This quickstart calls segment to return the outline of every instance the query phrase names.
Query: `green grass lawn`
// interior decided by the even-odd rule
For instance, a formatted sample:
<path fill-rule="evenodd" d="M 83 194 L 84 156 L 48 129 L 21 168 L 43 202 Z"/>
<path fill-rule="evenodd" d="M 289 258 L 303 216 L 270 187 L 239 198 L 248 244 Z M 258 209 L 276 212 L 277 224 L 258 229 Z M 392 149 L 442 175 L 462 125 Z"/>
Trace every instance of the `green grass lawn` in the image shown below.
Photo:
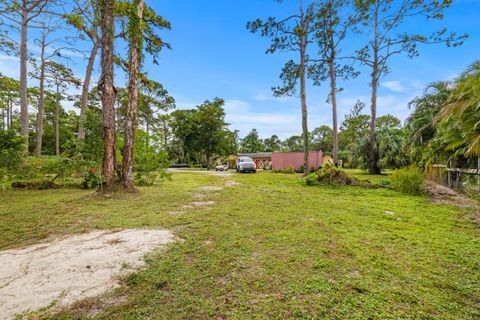
<path fill-rule="evenodd" d="M 97 319 L 452 319 L 480 319 L 480 229 L 457 208 L 432 204 L 428 198 L 408 196 L 386 189 L 366 189 L 358 187 L 306 187 L 299 175 L 264 173 L 236 175 L 227 178 L 187 172 L 172 174 L 172 180 L 158 186 L 142 188 L 140 194 L 106 199 L 91 196 L 92 192 L 72 189 L 41 191 L 0 191 L 0 249 L 14 248 L 42 241 L 49 236 L 82 232 L 93 229 L 140 228 L 167 228 L 183 239 L 162 252 L 148 255 L 146 268 L 125 278 L 122 287 L 109 294 L 123 303 L 103 307 L 97 298 L 85 301 L 59 314 L 39 313 L 37 317 L 49 319 L 88 319 L 91 309 L 99 309 Z M 216 200 L 214 207 L 192 209 L 180 214 L 171 214 L 193 200 L 189 192 L 198 192 L 197 187 L 208 185 L 224 185 L 224 180 L 234 180 L 242 184 L 219 191 L 209 191 L 206 200 Z M 382 176 L 367 179 L 373 182 L 389 178 Z"/>

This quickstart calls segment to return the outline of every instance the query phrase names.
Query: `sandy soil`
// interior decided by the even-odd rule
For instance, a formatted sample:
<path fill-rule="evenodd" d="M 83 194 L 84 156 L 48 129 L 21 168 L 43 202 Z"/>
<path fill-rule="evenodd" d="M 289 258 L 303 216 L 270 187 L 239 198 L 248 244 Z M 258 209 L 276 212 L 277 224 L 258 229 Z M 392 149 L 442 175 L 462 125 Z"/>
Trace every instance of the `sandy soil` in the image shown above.
<path fill-rule="evenodd" d="M 228 187 L 233 187 L 237 185 L 240 185 L 240 183 L 236 181 L 231 180 L 227 180 L 226 182 L 225 180 L 225 185 Z"/>
<path fill-rule="evenodd" d="M 460 194 L 453 190 L 449 188 L 431 181 L 425 182 L 424 188 L 431 196 L 434 203 L 440 204 L 451 205 L 456 206 L 463 209 L 466 208 L 472 208 L 480 214 L 480 204 L 476 201 L 472 199 Z"/>
<path fill-rule="evenodd" d="M 219 186 L 202 186 L 198 187 L 199 190 L 204 191 L 219 191 L 224 189 L 223 187 Z"/>
<path fill-rule="evenodd" d="M 193 201 L 195 202 L 191 202 L 189 205 L 185 205 L 181 208 L 186 209 L 193 209 L 197 207 L 201 207 L 214 205 L 215 203 L 215 201 Z"/>
<path fill-rule="evenodd" d="M 174 241 L 174 236 L 169 230 L 137 230 L 133 229 L 115 232 L 105 231 L 96 231 L 85 234 L 58 238 L 51 242 L 34 245 L 26 248 L 0 251 L 0 319 L 12 319 L 15 314 L 48 306 L 53 303 L 57 307 L 67 306 L 80 299 L 96 296 L 117 285 L 118 277 L 144 265 L 143 256 L 154 248 L 164 246 Z"/>

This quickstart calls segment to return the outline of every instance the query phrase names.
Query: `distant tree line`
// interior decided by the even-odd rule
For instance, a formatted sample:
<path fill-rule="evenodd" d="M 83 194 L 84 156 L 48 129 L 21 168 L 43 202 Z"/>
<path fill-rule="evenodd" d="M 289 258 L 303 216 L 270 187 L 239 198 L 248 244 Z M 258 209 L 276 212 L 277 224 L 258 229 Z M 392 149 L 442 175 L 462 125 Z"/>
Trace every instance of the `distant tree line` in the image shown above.
<path fill-rule="evenodd" d="M 368 168 L 368 154 L 366 150 L 368 147 L 368 135 L 370 116 L 361 113 L 365 106 L 364 103 L 359 101 L 352 109 L 341 124 L 338 136 L 339 144 L 339 153 L 337 157 L 339 162 L 333 164 L 359 168 Z M 404 152 L 404 150 L 408 129 L 402 126 L 399 119 L 391 115 L 386 115 L 377 118 L 377 129 L 379 133 L 379 137 L 378 141 L 380 154 L 380 159 L 379 164 L 381 168 L 398 168 L 408 164 L 408 157 Z M 252 129 L 239 143 L 239 151 L 247 153 L 254 152 L 303 152 L 303 143 L 301 135 L 294 135 L 282 140 L 277 135 L 273 135 L 269 138 L 261 139 L 256 129 Z M 316 151 L 321 150 L 324 155 L 332 156 L 333 129 L 325 124 L 310 131 L 308 135 L 309 143 L 309 150 Z"/>

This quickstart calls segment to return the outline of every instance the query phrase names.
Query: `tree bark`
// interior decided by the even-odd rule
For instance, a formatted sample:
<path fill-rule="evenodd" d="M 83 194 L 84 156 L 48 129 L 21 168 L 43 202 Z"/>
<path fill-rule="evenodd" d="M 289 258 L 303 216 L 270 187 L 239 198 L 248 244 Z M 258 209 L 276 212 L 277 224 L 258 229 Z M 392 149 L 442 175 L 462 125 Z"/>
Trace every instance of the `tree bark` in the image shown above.
<path fill-rule="evenodd" d="M 116 186 L 115 176 L 116 168 L 116 160 L 115 115 L 115 107 L 114 107 L 116 92 L 114 85 L 113 60 L 113 33 L 114 21 L 113 14 L 114 0 L 101 0 L 102 22 L 102 55 L 101 60 L 102 76 L 99 86 L 101 90 L 102 110 L 103 119 L 102 122 L 103 128 L 104 150 L 103 164 L 102 169 L 104 190 L 113 190 Z"/>
<path fill-rule="evenodd" d="M 82 93 L 80 103 L 80 107 L 79 126 L 77 138 L 78 139 L 77 150 L 80 146 L 80 144 L 85 138 L 85 128 L 84 128 L 86 116 L 86 111 L 88 106 L 89 90 L 92 75 L 94 67 L 95 60 L 99 47 L 99 41 L 97 38 L 91 50 L 86 70 L 85 77 L 83 84 Z"/>
<path fill-rule="evenodd" d="M 29 145 L 29 122 L 28 111 L 27 88 L 27 46 L 28 12 L 25 3 L 22 6 L 22 19 L 20 29 L 21 29 L 20 34 L 21 39 L 20 42 L 20 93 L 19 91 L 20 98 L 21 120 L 21 134 L 24 139 L 24 154 L 25 160 L 28 156 Z"/>
<path fill-rule="evenodd" d="M 133 174 L 134 166 L 135 131 L 137 126 L 138 100 L 139 84 L 138 82 L 141 58 L 142 32 L 142 28 L 140 24 L 134 30 L 130 30 L 130 58 L 129 73 L 128 96 L 127 112 L 125 122 L 125 126 L 124 149 L 122 167 L 122 185 L 128 190 L 134 190 Z M 144 1 L 142 0 L 136 0 L 133 5 L 137 10 L 136 20 L 141 24 L 143 15 Z"/>
<path fill-rule="evenodd" d="M 10 97 L 7 102 L 6 122 L 6 126 L 7 130 L 10 130 Z"/>
<path fill-rule="evenodd" d="M 164 146 L 162 146 L 166 149 L 164 150 L 168 150 L 168 139 L 167 130 L 168 130 L 167 126 L 167 122 L 165 119 L 162 123 L 164 131 L 164 137 L 163 135 L 164 141 Z"/>
<path fill-rule="evenodd" d="M 371 109 L 370 130 L 369 153 L 368 157 L 369 171 L 370 174 L 380 174 L 381 172 L 378 163 L 379 159 L 376 136 L 376 123 L 377 101 L 378 80 L 379 76 L 379 61 L 378 54 L 379 50 L 378 35 L 378 20 L 379 8 L 377 4 L 374 19 L 374 31 L 373 58 L 371 86 L 372 87 L 371 98 Z"/>
<path fill-rule="evenodd" d="M 336 89 L 336 80 L 335 63 L 334 65 L 335 57 L 332 53 L 332 58 L 329 62 L 330 87 L 331 100 L 332 106 L 332 112 L 333 132 L 333 136 L 332 157 L 334 165 L 338 166 L 338 135 L 337 112 Z"/>
<path fill-rule="evenodd" d="M 303 140 L 304 158 L 304 175 L 308 175 L 310 173 L 309 156 L 309 136 L 307 116 L 306 91 L 305 67 L 306 61 L 305 55 L 306 53 L 306 40 L 307 39 L 303 38 L 300 50 L 300 63 L 299 67 L 300 87 L 301 101 L 302 123 Z"/>
<path fill-rule="evenodd" d="M 151 115 L 147 114 L 146 119 L 146 138 L 145 145 L 146 149 L 144 150 L 148 150 L 149 143 L 150 137 L 150 116 Z"/>
<path fill-rule="evenodd" d="M 8 111 L 8 128 L 10 131 L 13 127 L 13 100 L 10 96 L 9 100 Z"/>
<path fill-rule="evenodd" d="M 56 101 L 55 122 L 55 135 L 56 139 L 55 140 L 55 144 L 56 156 L 60 156 L 60 83 L 57 83 L 56 88 Z"/>
<path fill-rule="evenodd" d="M 37 158 L 41 156 L 42 147 L 43 131 L 43 123 L 45 103 L 45 92 L 44 88 L 45 82 L 45 44 L 46 36 L 44 33 L 42 36 L 41 59 L 40 73 L 39 90 L 39 103 L 37 116 L 36 121 L 36 141 L 35 154 Z"/>

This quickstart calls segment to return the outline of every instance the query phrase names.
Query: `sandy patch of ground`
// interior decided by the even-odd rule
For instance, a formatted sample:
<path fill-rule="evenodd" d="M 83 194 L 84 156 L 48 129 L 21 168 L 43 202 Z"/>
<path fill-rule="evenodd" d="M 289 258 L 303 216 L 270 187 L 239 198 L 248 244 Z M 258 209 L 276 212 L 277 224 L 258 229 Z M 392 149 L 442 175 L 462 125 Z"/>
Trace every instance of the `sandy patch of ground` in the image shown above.
<path fill-rule="evenodd" d="M 186 213 L 186 211 L 179 210 L 181 211 L 175 210 L 169 210 L 171 211 L 167 211 L 167 214 L 175 216 L 178 215 L 182 215 Z"/>
<path fill-rule="evenodd" d="M 209 170 L 209 174 L 213 176 L 229 177 L 233 175 L 231 172 L 227 171 L 212 171 L 210 172 Z"/>
<path fill-rule="evenodd" d="M 215 203 L 215 201 L 194 201 L 188 205 L 184 205 L 183 208 L 186 209 L 192 209 L 196 207 L 200 207 L 214 205 Z"/>
<path fill-rule="evenodd" d="M 191 195 L 191 196 L 196 199 L 200 199 L 206 197 L 206 195 L 202 193 L 194 192 L 189 194 Z"/>
<path fill-rule="evenodd" d="M 27 311 L 31 311 L 48 306 L 54 302 L 56 307 L 67 306 L 80 299 L 96 296 L 117 285 L 118 277 L 144 265 L 143 255 L 158 246 L 164 246 L 175 241 L 174 235 L 168 230 L 140 230 L 136 229 L 116 232 L 104 231 L 95 231 L 85 234 L 59 238 L 51 242 L 39 244 L 20 249 L 0 251 L 0 319 L 12 319 L 15 314 Z"/>
<path fill-rule="evenodd" d="M 198 187 L 199 190 L 206 191 L 219 191 L 224 189 L 223 187 L 219 186 L 202 186 Z"/>
<path fill-rule="evenodd" d="M 472 199 L 460 194 L 453 190 L 449 188 L 431 181 L 428 181 L 424 186 L 425 190 L 432 196 L 432 202 L 439 204 L 452 205 L 463 209 L 468 208 L 472 208 L 476 209 L 480 212 L 480 204 L 476 201 Z"/>
<path fill-rule="evenodd" d="M 239 182 L 231 180 L 227 180 L 226 182 L 225 180 L 225 185 L 229 187 L 233 187 L 240 184 Z"/>

